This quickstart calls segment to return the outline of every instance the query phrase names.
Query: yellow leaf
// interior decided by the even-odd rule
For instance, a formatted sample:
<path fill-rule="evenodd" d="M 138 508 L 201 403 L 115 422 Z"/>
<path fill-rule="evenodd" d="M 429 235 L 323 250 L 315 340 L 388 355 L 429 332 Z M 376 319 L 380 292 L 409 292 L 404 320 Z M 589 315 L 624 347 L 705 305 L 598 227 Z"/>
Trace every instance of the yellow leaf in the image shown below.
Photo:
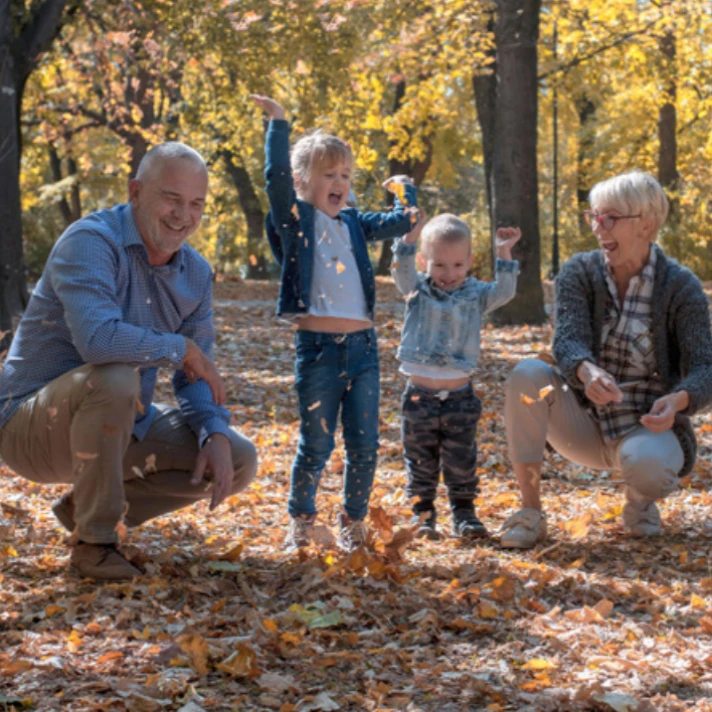
<path fill-rule="evenodd" d="M 492 603 L 488 601 L 484 600 L 477 606 L 477 610 L 479 617 L 487 619 L 495 618 L 499 615 L 499 611 L 497 607 Z"/>
<path fill-rule="evenodd" d="M 45 617 L 48 618 L 54 615 L 65 611 L 66 609 L 64 607 L 57 605 L 48 605 L 45 609 Z"/>
<path fill-rule="evenodd" d="M 522 666 L 522 669 L 529 670 L 534 670 L 539 671 L 551 669 L 557 666 L 549 660 L 544 658 L 535 658 L 530 660 Z"/>
<path fill-rule="evenodd" d="M 694 608 L 706 608 L 706 603 L 704 599 L 698 595 L 693 593 L 691 599 L 690 605 Z"/>
<path fill-rule="evenodd" d="M 591 524 L 593 520 L 593 516 L 589 513 L 584 516 L 585 517 L 570 520 L 564 523 L 563 527 L 572 539 L 581 539 L 587 535 Z"/>
<path fill-rule="evenodd" d="M 521 392 L 520 397 L 520 399 L 521 403 L 527 405 L 531 405 L 535 403 L 536 401 L 525 394 Z"/>
<path fill-rule="evenodd" d="M 245 645 L 239 644 L 237 650 L 225 660 L 217 665 L 217 669 L 233 677 L 250 677 L 260 673 L 256 666 L 256 655 L 252 649 Z"/>
<path fill-rule="evenodd" d="M 346 270 L 346 267 L 341 262 L 337 262 L 336 266 L 336 270 L 338 274 L 340 274 Z"/>
<path fill-rule="evenodd" d="M 263 625 L 266 630 L 271 633 L 276 633 L 278 630 L 278 623 L 274 620 L 269 618 L 265 618 L 262 622 Z"/>

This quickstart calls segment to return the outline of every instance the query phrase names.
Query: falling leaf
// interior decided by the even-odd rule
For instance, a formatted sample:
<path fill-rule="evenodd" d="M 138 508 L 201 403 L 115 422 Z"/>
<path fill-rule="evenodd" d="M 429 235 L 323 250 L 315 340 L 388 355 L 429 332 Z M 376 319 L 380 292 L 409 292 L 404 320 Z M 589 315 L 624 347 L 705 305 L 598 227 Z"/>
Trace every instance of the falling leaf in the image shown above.
<path fill-rule="evenodd" d="M 346 270 L 346 266 L 341 262 L 337 262 L 336 265 L 336 270 L 338 274 L 342 273 Z"/>
<path fill-rule="evenodd" d="M 544 387 L 539 390 L 539 400 L 542 400 L 552 392 L 554 391 L 554 387 L 553 385 L 549 385 Z"/>
<path fill-rule="evenodd" d="M 520 395 L 520 402 L 526 405 L 531 405 L 537 402 L 536 401 L 536 400 L 531 398 L 522 392 Z"/>
<path fill-rule="evenodd" d="M 307 409 L 308 411 L 312 411 L 316 409 L 321 405 L 321 401 L 319 400 L 309 405 Z"/>
<path fill-rule="evenodd" d="M 299 221 L 300 217 L 298 207 L 296 203 L 294 203 L 291 209 L 291 213 L 295 219 L 295 220 Z"/>
<path fill-rule="evenodd" d="M 251 266 L 256 267 L 258 263 L 257 257 L 253 254 L 252 253 L 249 257 L 249 261 L 251 265 Z"/>

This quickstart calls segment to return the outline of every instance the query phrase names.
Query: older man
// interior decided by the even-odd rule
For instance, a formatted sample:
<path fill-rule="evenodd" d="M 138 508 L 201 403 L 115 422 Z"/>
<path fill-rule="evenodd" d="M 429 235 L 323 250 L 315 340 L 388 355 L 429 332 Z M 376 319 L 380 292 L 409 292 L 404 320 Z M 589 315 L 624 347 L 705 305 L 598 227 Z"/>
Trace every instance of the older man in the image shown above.
<path fill-rule="evenodd" d="M 72 483 L 74 487 L 53 505 L 54 514 L 67 529 L 78 534 L 71 555 L 72 567 L 83 576 L 106 580 L 130 578 L 141 573 L 116 550 L 116 527 L 123 517 L 128 526 L 136 526 L 152 518 L 209 497 L 212 510 L 225 498 L 244 489 L 255 475 L 257 458 L 253 445 L 229 425 L 224 384 L 211 357 L 214 335 L 211 304 L 212 276 L 208 263 L 184 242 L 200 225 L 208 186 L 208 172 L 201 155 L 182 143 L 167 143 L 149 150 L 129 186 L 130 204 L 96 212 L 74 223 L 58 240 L 21 321 L 0 377 L 0 456 L 15 473 L 38 483 Z M 158 369 L 162 366 L 174 369 L 173 384 L 179 408 L 151 404 Z"/>

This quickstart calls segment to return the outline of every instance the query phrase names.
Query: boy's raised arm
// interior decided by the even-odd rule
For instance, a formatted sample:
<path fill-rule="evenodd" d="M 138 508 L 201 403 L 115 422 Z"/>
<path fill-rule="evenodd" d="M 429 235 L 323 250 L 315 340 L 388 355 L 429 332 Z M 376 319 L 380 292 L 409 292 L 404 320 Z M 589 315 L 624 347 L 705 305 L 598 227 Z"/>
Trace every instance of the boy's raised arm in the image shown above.
<path fill-rule="evenodd" d="M 418 215 L 418 221 L 415 226 L 407 235 L 395 241 L 391 266 L 391 274 L 397 288 L 402 294 L 407 295 L 417 287 L 418 281 L 418 276 L 415 264 L 415 256 L 418 240 L 426 221 L 425 212 L 420 208 Z"/>
<path fill-rule="evenodd" d="M 486 285 L 481 296 L 483 314 L 492 311 L 509 302 L 516 294 L 517 277 L 519 273 L 519 265 L 517 261 L 512 259 L 511 249 L 521 238 L 521 232 L 520 228 L 506 227 L 497 229 L 495 241 L 497 259 L 495 269 L 495 281 Z"/>

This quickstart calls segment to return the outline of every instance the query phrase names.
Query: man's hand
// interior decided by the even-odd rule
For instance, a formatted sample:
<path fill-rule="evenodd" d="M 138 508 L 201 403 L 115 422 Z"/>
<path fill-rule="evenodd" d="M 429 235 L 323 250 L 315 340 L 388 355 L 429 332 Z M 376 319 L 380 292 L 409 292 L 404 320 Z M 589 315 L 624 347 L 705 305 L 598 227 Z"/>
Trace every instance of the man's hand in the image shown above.
<path fill-rule="evenodd" d="M 496 254 L 499 259 L 512 260 L 511 249 L 521 238 L 522 234 L 520 228 L 516 227 L 502 227 L 497 229 L 495 240 Z"/>
<path fill-rule="evenodd" d="M 286 115 L 284 109 L 277 102 L 270 98 L 262 95 L 254 94 L 249 95 L 267 115 L 272 119 L 285 119 Z"/>
<path fill-rule="evenodd" d="M 623 396 L 614 379 L 607 371 L 588 361 L 584 361 L 578 366 L 576 374 L 578 378 L 584 385 L 586 396 L 594 403 L 598 405 L 606 405 L 612 402 L 618 403 L 622 402 Z"/>
<path fill-rule="evenodd" d="M 653 404 L 648 414 L 641 417 L 640 422 L 649 430 L 654 433 L 661 433 L 671 428 L 674 423 L 676 413 L 685 410 L 689 404 L 689 394 L 683 390 L 658 398 Z"/>
<path fill-rule="evenodd" d="M 417 242 L 419 238 L 426 221 L 426 216 L 425 211 L 420 207 L 417 212 L 417 221 L 412 230 L 403 237 L 403 243 L 412 244 Z"/>
<path fill-rule="evenodd" d="M 230 494 L 234 473 L 230 442 L 227 436 L 217 433 L 208 438 L 198 455 L 194 471 L 190 481 L 191 485 L 197 486 L 206 479 L 206 473 L 210 473 L 213 487 L 209 508 L 211 512 Z"/>
<path fill-rule="evenodd" d="M 192 339 L 184 336 L 186 344 L 186 352 L 183 364 L 183 369 L 189 381 L 192 383 L 199 379 L 202 379 L 207 382 L 211 390 L 215 403 L 221 406 L 226 403 L 226 390 L 222 379 L 214 363 L 198 346 Z"/>

